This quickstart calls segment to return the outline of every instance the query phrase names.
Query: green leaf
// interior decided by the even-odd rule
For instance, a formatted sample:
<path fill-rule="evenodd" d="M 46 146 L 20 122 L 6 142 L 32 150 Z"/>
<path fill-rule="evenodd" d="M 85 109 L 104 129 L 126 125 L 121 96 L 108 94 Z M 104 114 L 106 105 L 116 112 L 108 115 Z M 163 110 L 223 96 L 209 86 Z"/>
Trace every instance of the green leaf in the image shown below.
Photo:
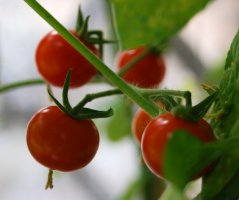
<path fill-rule="evenodd" d="M 216 135 L 220 138 L 231 138 L 239 136 L 239 97 L 239 33 L 238 31 L 233 40 L 227 57 L 225 66 L 225 70 L 221 79 L 218 87 L 220 92 L 220 98 L 215 103 L 213 110 L 214 113 L 220 113 L 216 118 L 212 120 L 211 124 L 213 128 Z M 233 178 L 239 168 L 239 151 L 236 150 L 221 158 L 214 171 L 204 180 L 201 194 L 201 198 L 206 200 L 213 199 L 220 191 L 220 195 L 224 191 L 225 187 L 229 187 L 228 184 Z M 227 191 L 233 191 L 228 188 Z M 239 182 L 239 178 L 237 178 L 238 183 Z"/>
<path fill-rule="evenodd" d="M 225 187 L 229 187 L 228 184 L 234 176 L 238 170 L 239 168 L 239 161 L 238 163 L 239 155 L 239 150 L 238 148 L 234 150 L 223 156 L 218 162 L 215 168 L 211 174 L 203 180 L 203 184 L 202 188 L 201 197 L 202 200 L 214 199 L 215 195 L 216 195 L 220 192 L 221 194 L 225 189 Z M 222 142 L 229 141 L 236 141 L 239 137 L 238 133 L 239 127 L 239 120 L 237 120 L 232 128 L 231 133 L 237 136 L 232 137 L 228 138 L 230 139 L 225 140 L 221 140 Z M 238 140 L 236 144 L 230 144 L 239 146 L 238 145 Z M 226 189 L 230 191 L 230 188 Z"/>
<path fill-rule="evenodd" d="M 164 173 L 165 177 L 171 182 L 179 187 L 183 189 L 184 187 L 191 179 L 194 176 L 198 169 L 196 169 L 192 166 L 195 166 L 201 158 L 201 156 L 204 152 L 203 145 L 201 141 L 195 137 L 182 130 L 181 130 L 174 132 L 171 137 L 167 144 L 164 157 L 164 167 L 163 165 Z"/>
<path fill-rule="evenodd" d="M 205 144 L 200 141 L 199 139 L 194 136 L 183 130 L 178 130 L 173 133 L 166 146 L 164 157 L 164 167 L 163 165 L 164 173 L 164 177 L 171 182 L 179 188 L 184 189 L 185 185 L 197 175 L 202 170 L 206 167 L 210 165 L 214 161 L 216 161 L 219 157 L 224 156 L 229 152 L 233 150 L 238 150 L 239 137 L 236 137 L 229 139 L 221 141 L 217 141 Z"/>
<path fill-rule="evenodd" d="M 114 109 L 114 115 L 110 118 L 108 119 L 107 124 L 107 135 L 109 139 L 113 141 L 117 141 L 127 136 L 131 133 L 131 120 L 132 116 L 131 111 L 131 107 L 129 106 L 127 98 L 123 97 L 118 97 L 112 106 Z"/>
<path fill-rule="evenodd" d="M 219 193 L 212 199 L 215 200 L 224 200 L 228 199 L 233 200 L 238 200 L 239 198 L 238 182 L 239 178 L 239 169 L 236 174 L 229 182 L 220 193 Z"/>
<path fill-rule="evenodd" d="M 232 43 L 227 57 L 225 66 L 225 70 L 219 84 L 219 89 L 221 97 L 220 97 L 219 101 L 216 102 L 214 108 L 214 112 L 217 113 L 218 111 L 222 111 L 221 112 L 220 116 L 216 119 L 212 120 L 212 125 L 215 130 L 215 132 L 218 136 L 219 137 L 223 138 L 230 137 L 230 132 L 232 128 L 234 123 L 235 123 L 239 116 L 239 107 L 238 103 L 239 97 L 239 87 L 238 89 L 239 83 L 239 33 L 238 31 Z"/>
<path fill-rule="evenodd" d="M 123 49 L 127 49 L 136 47 L 142 45 L 151 45 L 160 44 L 166 41 L 181 29 L 194 15 L 205 7 L 209 0 L 198 0 L 196 1 L 188 0 L 125 0 L 111 0 L 114 10 L 116 25 L 120 41 Z"/>

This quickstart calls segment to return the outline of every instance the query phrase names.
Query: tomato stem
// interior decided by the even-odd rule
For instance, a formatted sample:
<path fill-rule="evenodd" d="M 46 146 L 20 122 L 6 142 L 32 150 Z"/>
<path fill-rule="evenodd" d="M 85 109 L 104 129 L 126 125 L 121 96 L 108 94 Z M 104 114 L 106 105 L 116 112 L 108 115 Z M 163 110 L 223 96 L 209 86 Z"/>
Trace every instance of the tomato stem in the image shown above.
<path fill-rule="evenodd" d="M 45 84 L 45 81 L 41 79 L 32 79 L 30 80 L 19 81 L 17 82 L 1 85 L 0 88 L 0 93 L 6 92 L 8 91 L 22 87 L 36 85 Z"/>
<path fill-rule="evenodd" d="M 84 107 L 87 103 L 95 99 L 108 96 L 115 95 L 119 95 L 123 93 L 118 89 L 111 89 L 113 90 L 109 90 L 96 93 L 87 94 L 76 106 L 72 109 L 71 114 L 74 114 L 80 111 L 79 110 Z"/>
<path fill-rule="evenodd" d="M 49 169 L 48 174 L 47 181 L 45 187 L 46 190 L 50 188 L 51 190 L 53 187 L 53 170 Z"/>
<path fill-rule="evenodd" d="M 192 107 L 191 92 L 189 91 L 184 91 L 172 90 L 168 90 L 152 89 L 144 89 L 138 88 L 136 89 L 140 91 L 138 92 L 140 92 L 145 96 L 149 97 L 158 96 L 165 96 L 163 95 L 174 96 L 183 97 L 185 99 L 185 103 L 187 108 L 191 108 Z"/>
<path fill-rule="evenodd" d="M 113 84 L 116 86 L 124 93 L 153 117 L 155 117 L 159 114 L 159 110 L 157 106 L 142 95 L 136 90 L 125 82 L 118 76 L 105 64 L 96 56 L 90 51 L 87 48 L 84 44 L 83 44 L 74 36 L 60 23 L 47 11 L 36 1 L 34 0 L 23 0 L 37 13 L 48 23 L 70 44 L 96 68 L 101 74 Z"/>

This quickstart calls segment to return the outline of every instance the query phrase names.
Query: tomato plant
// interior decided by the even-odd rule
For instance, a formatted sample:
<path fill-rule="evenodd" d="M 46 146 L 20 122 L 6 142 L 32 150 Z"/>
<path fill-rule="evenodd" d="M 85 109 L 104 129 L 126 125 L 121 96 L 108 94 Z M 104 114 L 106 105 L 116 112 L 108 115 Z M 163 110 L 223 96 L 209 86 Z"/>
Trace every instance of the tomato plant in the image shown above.
<path fill-rule="evenodd" d="M 92 160 L 96 153 L 98 148 L 99 142 L 99 133 L 92 120 L 77 120 L 64 113 L 56 106 L 50 106 L 41 110 L 34 115 L 29 122 L 27 129 L 27 143 L 29 150 L 32 155 L 38 162 L 47 167 L 53 170 L 66 171 L 70 171 L 79 169 L 85 166 Z"/>
<path fill-rule="evenodd" d="M 72 69 L 72 76 L 70 84 L 70 87 L 78 87 L 83 85 L 89 81 L 97 72 L 93 65 L 91 64 L 66 41 L 56 31 L 52 31 L 45 35 L 38 45 L 36 52 L 36 60 L 37 68 L 39 72 L 46 81 L 54 86 L 63 87 L 64 81 L 67 73 L 70 68 Z M 91 51 L 96 55 L 99 56 L 99 52 L 97 48 L 93 45 L 88 43 L 84 40 L 77 36 L 76 32 L 72 31 L 71 32 L 74 36 L 78 37 L 81 42 Z"/>
<path fill-rule="evenodd" d="M 238 107 L 238 56 L 239 32 L 234 39 L 226 61 L 225 72 L 217 87 L 203 84 L 203 89 L 208 93 L 208 97 L 196 105 L 193 104 L 191 91 L 164 89 L 158 88 L 164 77 L 166 69 L 163 57 L 164 50 L 172 45 L 179 58 L 185 61 L 190 57 L 191 61 L 197 61 L 184 38 L 180 36 L 174 40 L 173 38 L 194 15 L 205 7 L 209 0 L 200 0 L 196 2 L 187 0 L 181 1 L 154 0 L 150 1 L 139 1 L 136 5 L 134 0 L 121 1 L 113 0 L 108 1 L 114 11 L 109 13 L 115 29 L 109 32 L 116 37 L 111 40 L 105 40 L 101 30 L 88 30 L 89 16 L 84 19 L 83 14 L 79 11 L 75 31 L 69 31 L 36 1 L 32 0 L 24 0 L 31 7 L 56 30 L 49 33 L 41 40 L 36 51 L 36 63 L 39 72 L 46 81 L 25 81 L 1 87 L 0 92 L 24 85 L 43 84 L 48 83 L 55 86 L 62 87 L 62 102 L 53 96 L 51 88 L 47 87 L 49 95 L 57 106 L 50 106 L 41 110 L 34 115 L 27 126 L 27 144 L 32 155 L 35 159 L 51 170 L 70 171 L 82 168 L 90 162 L 96 154 L 99 143 L 99 132 L 91 119 L 109 117 L 118 111 L 114 107 L 104 111 L 90 108 L 85 105 L 96 99 L 114 95 L 125 95 L 128 103 L 124 105 L 129 112 L 125 113 L 130 117 L 136 103 L 140 108 L 133 120 L 132 127 L 136 139 L 141 145 L 144 161 L 153 173 L 148 173 L 145 164 L 141 166 L 139 176 L 131 184 L 122 199 L 134 199 L 134 197 L 142 197 L 137 193 L 143 194 L 142 199 L 158 199 L 159 195 L 152 197 L 154 192 L 151 188 L 157 188 L 161 193 L 161 189 L 152 179 L 158 177 L 165 177 L 169 183 L 161 199 L 169 200 L 174 199 L 184 200 L 185 188 L 191 177 L 195 178 L 205 174 L 211 167 L 210 163 L 217 161 L 212 171 L 203 177 L 202 189 L 197 199 L 216 199 L 220 196 L 225 199 L 235 199 L 239 197 L 236 181 L 239 177 L 238 152 Z M 85 85 L 98 71 L 100 76 L 93 83 L 103 82 L 110 85 L 111 89 L 93 93 L 87 94 L 73 107 L 70 103 L 68 96 L 68 89 Z M 107 66 L 103 59 L 103 44 L 120 42 L 112 50 L 121 47 L 118 58 L 118 73 L 113 72 L 112 66 Z M 125 127 L 126 121 L 130 122 L 127 117 L 122 116 L 112 125 L 115 141 L 121 139 L 123 134 L 128 136 L 130 131 L 123 129 L 121 136 L 116 134 L 117 126 Z M 199 65 L 198 70 L 187 68 L 195 73 L 202 72 L 201 62 L 182 62 L 189 66 L 194 64 Z M 165 109 L 159 108 L 155 101 L 162 101 Z M 206 115 L 211 118 L 210 123 L 212 127 L 202 118 Z M 179 79 L 185 79 L 178 73 Z M 213 132 L 217 135 L 218 140 L 215 139 Z M 161 115 L 162 110 L 168 113 Z M 48 185 L 51 189 L 51 181 Z M 209 109 L 213 104 L 213 109 Z"/>
<path fill-rule="evenodd" d="M 156 54 L 158 53 L 153 52 L 149 52 L 148 54 L 132 65 L 130 69 L 126 71 L 123 75 L 123 79 L 130 83 L 143 88 L 150 88 L 157 87 L 162 81 L 164 77 L 165 73 L 165 63 L 161 55 Z M 146 48 L 141 47 L 139 48 L 133 49 L 120 53 L 119 57 L 118 58 L 118 68 L 121 69 L 123 68 L 130 62 L 142 53 L 145 49 Z"/>
<path fill-rule="evenodd" d="M 213 142 L 215 139 L 212 128 L 210 126 L 206 121 L 202 119 L 197 122 L 191 122 L 181 118 L 175 116 L 170 113 L 159 115 L 159 116 L 151 121 L 146 128 L 144 132 L 142 137 L 141 144 L 143 158 L 146 164 L 152 172 L 156 175 L 160 177 L 164 177 L 163 166 L 163 159 L 165 148 L 170 137 L 176 130 L 186 130 L 190 134 L 194 136 L 200 140 L 204 143 Z M 204 174 L 207 170 L 203 170 Z M 198 173 L 202 176 L 202 172 Z"/>

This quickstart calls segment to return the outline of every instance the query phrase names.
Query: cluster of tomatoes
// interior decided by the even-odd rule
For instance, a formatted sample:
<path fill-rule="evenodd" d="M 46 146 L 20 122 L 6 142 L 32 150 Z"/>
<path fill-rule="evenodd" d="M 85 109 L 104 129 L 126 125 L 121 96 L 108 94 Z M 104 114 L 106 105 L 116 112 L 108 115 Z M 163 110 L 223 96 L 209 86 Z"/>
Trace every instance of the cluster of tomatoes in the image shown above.
<path fill-rule="evenodd" d="M 32 156 L 39 162 L 51 170 L 70 171 L 82 168 L 90 162 L 96 154 L 99 144 L 99 133 L 92 119 L 76 119 L 69 114 L 64 112 L 57 106 L 49 106 L 38 111 L 30 120 L 27 129 L 27 143 Z M 88 61 L 69 44 L 55 31 L 50 31 L 40 42 L 36 50 L 36 65 L 39 72 L 46 82 L 51 86 L 63 87 L 67 74 L 70 68 L 72 72 L 69 87 L 74 88 L 82 86 L 90 82 L 93 77 L 99 74 L 92 64 Z M 157 86 L 161 82 L 165 72 L 165 68 L 163 59 L 154 53 L 148 53 L 123 74 L 122 78 L 129 83 L 146 88 Z M 118 72 L 145 50 L 144 48 L 137 48 L 137 49 L 126 51 L 121 53 L 118 58 Z M 92 44 L 77 34 L 76 31 L 69 31 L 76 37 L 93 53 L 97 56 L 101 57 L 99 49 L 96 44 Z M 148 73 L 150 67 L 152 73 Z"/>
<path fill-rule="evenodd" d="M 79 169 L 87 165 L 94 157 L 98 149 L 100 137 L 98 130 L 91 118 L 81 119 L 77 119 L 57 106 L 49 106 L 37 112 L 30 120 L 27 129 L 27 144 L 30 152 L 35 159 L 43 165 L 52 170 L 65 171 L 71 171 Z M 170 112 L 166 111 L 154 119 L 141 109 L 135 114 L 132 125 L 132 130 L 138 143 L 140 144 L 144 161 L 151 171 L 157 176 L 164 177 L 163 169 L 164 151 L 170 136 L 177 130 L 185 130 L 203 142 L 206 143 L 214 140 L 213 131 L 207 122 L 202 119 L 196 122 L 189 121 L 176 116 Z M 48 85 L 60 87 L 64 87 L 65 79 L 70 68 L 72 72 L 69 84 L 70 89 L 82 86 L 90 82 L 93 77 L 100 75 L 91 63 L 87 60 L 69 44 L 56 32 L 52 31 L 45 36 L 40 42 L 36 51 L 36 65 L 39 72 Z M 120 53 L 118 57 L 118 74 L 127 82 L 141 88 L 154 88 L 159 86 L 165 74 L 165 64 L 160 52 L 151 51 L 144 47 L 141 47 Z M 97 46 L 97 40 L 91 40 L 87 37 L 83 37 L 76 31 L 69 31 L 94 54 L 99 58 L 103 57 Z M 159 102 L 159 107 L 163 109 L 163 105 Z"/>

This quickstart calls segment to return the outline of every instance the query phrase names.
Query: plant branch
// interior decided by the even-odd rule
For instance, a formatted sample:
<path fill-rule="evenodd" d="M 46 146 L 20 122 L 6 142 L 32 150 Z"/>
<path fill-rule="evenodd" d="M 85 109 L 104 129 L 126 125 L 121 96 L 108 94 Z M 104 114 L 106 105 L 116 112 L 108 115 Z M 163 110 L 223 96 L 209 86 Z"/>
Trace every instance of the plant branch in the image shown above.
<path fill-rule="evenodd" d="M 72 109 L 71 114 L 75 114 L 76 113 L 82 108 L 89 102 L 97 98 L 98 98 L 114 95 L 122 94 L 122 92 L 118 89 L 111 89 L 113 90 L 109 90 L 101 92 L 96 93 L 88 94 Z"/>
<path fill-rule="evenodd" d="M 151 89 L 138 89 L 143 95 L 149 97 L 158 96 L 162 95 L 162 96 L 166 95 L 171 96 L 175 96 L 182 97 L 186 100 L 185 101 L 187 107 L 191 107 L 192 106 L 191 93 L 192 92 L 186 91 L 171 90 L 167 90 Z"/>
<path fill-rule="evenodd" d="M 36 85 L 45 84 L 45 81 L 41 79 L 35 79 L 33 80 L 26 80 L 12 83 L 6 84 L 0 86 L 0 93 L 6 92 L 8 91 L 22 87 Z"/>

